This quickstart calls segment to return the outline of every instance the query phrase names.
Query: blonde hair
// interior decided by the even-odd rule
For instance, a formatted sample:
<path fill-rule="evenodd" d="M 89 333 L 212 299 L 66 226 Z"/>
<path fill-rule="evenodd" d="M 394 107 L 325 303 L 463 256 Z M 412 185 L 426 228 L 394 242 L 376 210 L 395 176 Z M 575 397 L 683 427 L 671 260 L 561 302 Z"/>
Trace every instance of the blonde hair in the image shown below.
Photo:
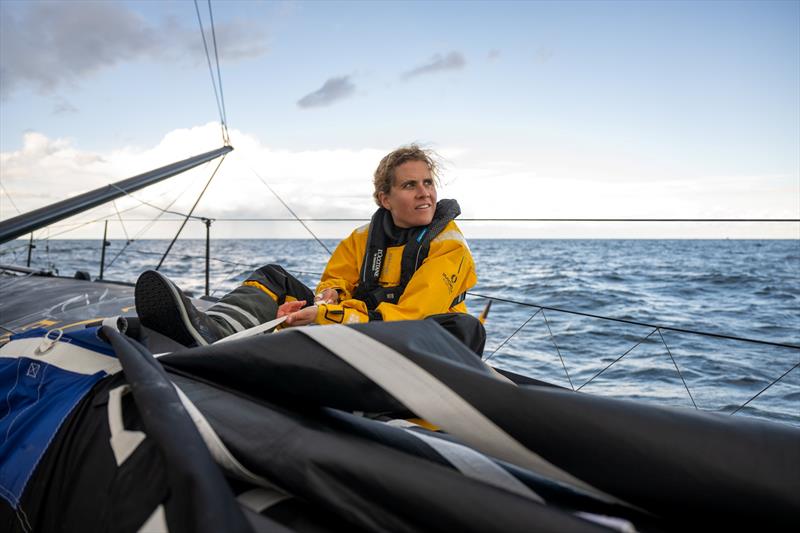
<path fill-rule="evenodd" d="M 438 184 L 439 165 L 438 160 L 439 156 L 432 150 L 422 148 L 416 144 L 409 145 L 400 147 L 385 156 L 380 162 L 374 173 L 374 180 L 373 178 L 374 189 L 373 196 L 376 204 L 381 205 L 380 200 L 379 193 L 383 192 L 385 194 L 389 193 L 395 177 L 395 169 L 402 164 L 409 161 L 420 161 L 426 164 L 434 181 Z"/>

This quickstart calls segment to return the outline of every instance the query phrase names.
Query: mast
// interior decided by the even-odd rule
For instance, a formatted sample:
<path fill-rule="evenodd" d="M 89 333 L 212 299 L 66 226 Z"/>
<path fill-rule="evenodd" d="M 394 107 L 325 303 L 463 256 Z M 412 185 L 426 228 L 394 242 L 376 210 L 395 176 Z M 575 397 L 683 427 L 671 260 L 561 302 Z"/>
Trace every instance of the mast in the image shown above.
<path fill-rule="evenodd" d="M 148 172 L 107 185 L 68 199 L 22 214 L 0 223 L 0 245 L 18 237 L 77 214 L 188 170 L 208 161 L 215 159 L 232 151 L 233 147 L 227 145 L 220 148 L 167 165 Z"/>

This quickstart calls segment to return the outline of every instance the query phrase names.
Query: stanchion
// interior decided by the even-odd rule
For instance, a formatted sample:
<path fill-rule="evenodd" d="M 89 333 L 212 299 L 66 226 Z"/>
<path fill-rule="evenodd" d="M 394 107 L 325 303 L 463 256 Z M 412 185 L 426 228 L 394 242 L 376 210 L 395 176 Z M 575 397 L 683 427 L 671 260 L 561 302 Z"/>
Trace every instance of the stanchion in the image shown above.
<path fill-rule="evenodd" d="M 98 280 L 103 280 L 104 271 L 105 255 L 106 247 L 110 245 L 110 243 L 107 239 L 107 232 L 108 222 L 106 219 L 104 226 L 104 233 L 102 241 L 100 267 Z"/>
<path fill-rule="evenodd" d="M 206 254 L 205 258 L 206 262 L 205 275 L 205 295 L 209 297 L 210 285 L 209 281 L 210 275 L 210 233 L 211 219 L 204 218 L 202 219 L 206 227 Z"/>

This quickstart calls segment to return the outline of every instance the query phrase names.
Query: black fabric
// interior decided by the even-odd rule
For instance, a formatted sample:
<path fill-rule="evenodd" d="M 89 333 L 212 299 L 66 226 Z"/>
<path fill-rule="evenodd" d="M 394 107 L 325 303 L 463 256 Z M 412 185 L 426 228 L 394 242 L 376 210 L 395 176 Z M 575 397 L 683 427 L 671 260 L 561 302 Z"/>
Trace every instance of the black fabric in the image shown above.
<path fill-rule="evenodd" d="M 175 382 L 201 411 L 228 448 L 250 470 L 267 478 L 283 490 L 365 529 L 373 531 L 458 531 L 462 532 L 507 531 L 603 531 L 599 527 L 553 507 L 542 505 L 519 496 L 465 477 L 452 469 L 357 436 L 333 429 L 327 425 L 323 412 L 299 412 L 260 402 L 187 378 L 175 376 Z"/>
<path fill-rule="evenodd" d="M 382 206 L 373 214 L 369 228 L 365 253 L 360 272 L 358 284 L 354 292 L 354 297 L 364 302 L 369 310 L 373 310 L 382 302 L 397 303 L 413 275 L 428 255 L 431 241 L 446 227 L 448 223 L 460 214 L 460 208 L 456 200 L 447 199 L 438 201 L 433 219 L 429 225 L 405 229 L 396 227 L 392 221 L 391 213 Z M 394 287 L 384 287 L 380 285 L 379 280 L 383 259 L 389 246 L 398 246 L 405 245 L 401 262 L 401 275 L 399 284 Z"/>
<path fill-rule="evenodd" d="M 800 505 L 797 470 L 800 460 L 800 429 L 774 424 L 700 412 L 658 407 L 576 393 L 552 387 L 514 386 L 491 377 L 467 348 L 454 340 L 432 321 L 406 321 L 363 324 L 350 326 L 394 348 L 448 386 L 513 437 L 544 458 L 594 486 L 657 515 L 676 520 L 690 512 L 705 524 L 780 525 L 792 519 Z M 240 387 L 274 401 L 296 401 L 351 411 L 380 412 L 403 409 L 397 401 L 358 372 L 297 332 L 288 335 L 289 331 L 221 349 L 209 346 L 198 353 L 204 357 L 175 354 L 161 360 L 229 386 Z M 441 342 L 450 345 L 443 351 Z"/>
<path fill-rule="evenodd" d="M 464 313 L 446 313 L 442 314 L 427 316 L 425 320 L 432 320 L 436 322 L 468 347 L 479 356 L 483 354 L 486 338 L 486 332 L 482 323 L 474 316 Z"/>
<path fill-rule="evenodd" d="M 574 487 L 555 482 L 509 463 L 487 457 L 531 489 L 551 505 L 566 509 L 572 509 L 628 519 L 638 526 L 654 526 L 658 523 L 649 515 L 624 506 L 603 501 Z M 407 430 L 391 426 L 383 422 L 354 415 L 337 410 L 327 409 L 326 413 L 331 419 L 330 423 L 334 428 L 363 436 L 371 441 L 379 443 L 448 467 L 452 467 L 451 463 L 426 442 L 414 436 L 412 432 L 425 434 L 442 440 L 464 445 L 461 440 L 442 432 L 435 432 L 419 427 Z"/>
<path fill-rule="evenodd" d="M 170 491 L 169 496 L 164 503 L 166 519 L 171 531 L 214 532 L 218 531 L 247 532 L 251 529 L 220 470 L 211 457 L 205 444 L 162 367 L 145 348 L 108 327 L 102 327 L 102 333 L 111 343 L 122 366 L 138 408 L 148 437 L 154 441 L 167 466 L 166 475 Z"/>
<path fill-rule="evenodd" d="M 325 350 L 302 332 L 289 328 L 278 333 L 177 352 L 159 358 L 160 362 L 169 367 L 241 392 L 293 407 L 322 405 L 347 410 L 360 410 L 372 412 L 406 412 L 405 407 L 345 363 Z M 487 371 L 475 354 L 455 339 L 434 321 L 417 321 L 378 322 L 366 330 L 370 336 L 403 353 L 417 353 L 437 358 L 446 358 L 453 363 L 487 375 Z"/>
<path fill-rule="evenodd" d="M 312 532 L 329 523 L 332 530 L 431 531 L 595 531 L 603 529 L 571 514 L 572 509 L 629 517 L 639 529 L 783 530 L 795 523 L 800 502 L 797 472 L 800 464 L 800 430 L 778 424 L 611 400 L 553 387 L 515 386 L 494 378 L 475 355 L 432 320 L 361 324 L 351 327 L 395 349 L 442 382 L 522 444 L 564 470 L 653 514 L 642 519 L 636 511 L 618 508 L 509 464 L 497 464 L 549 499 L 546 506 L 460 475 L 434 450 L 398 429 L 331 409 L 374 411 L 403 410 L 403 406 L 356 370 L 296 330 L 194 349 L 153 359 L 144 348 L 105 328 L 126 373 L 103 379 L 70 415 L 41 461 L 21 500 L 22 519 L 7 505 L 0 502 L 0 531 L 24 531 L 23 518 L 36 531 L 135 531 L 159 503 L 164 503 L 171 531 L 207 531 L 267 530 L 273 516 L 289 527 Z M 224 477 L 210 459 L 168 380 L 174 381 L 189 396 L 240 462 L 295 498 L 256 518 L 242 514 Z M 107 392 L 128 379 L 134 391 L 122 400 L 127 428 L 145 430 L 149 436 L 118 469 L 108 443 Z"/>
<path fill-rule="evenodd" d="M 118 468 L 109 443 L 107 404 L 109 391 L 125 383 L 123 375 L 116 375 L 100 381 L 72 412 L 53 440 L 27 485 L 20 502 L 21 513 L 19 520 L 3 499 L 0 508 L 0 531 L 26 531 L 21 522 L 23 516 L 33 531 L 52 532 L 136 532 L 162 501 L 168 498 L 167 467 L 153 440 L 145 439 L 127 460 Z M 122 403 L 126 429 L 142 430 L 131 395 L 125 395 Z"/>

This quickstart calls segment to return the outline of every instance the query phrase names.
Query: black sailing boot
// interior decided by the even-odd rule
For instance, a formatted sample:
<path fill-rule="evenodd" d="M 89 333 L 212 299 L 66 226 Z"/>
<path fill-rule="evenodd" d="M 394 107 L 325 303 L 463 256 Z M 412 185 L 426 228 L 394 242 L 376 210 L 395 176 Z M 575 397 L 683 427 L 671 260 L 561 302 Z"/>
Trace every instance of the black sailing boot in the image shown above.
<path fill-rule="evenodd" d="M 138 315 L 143 325 L 161 333 L 186 346 L 207 345 L 234 333 L 248 329 L 275 318 L 277 311 L 277 303 L 260 289 L 248 286 L 238 287 L 204 312 L 198 310 L 173 282 L 159 272 L 150 270 L 140 275 L 135 288 L 135 302 Z"/>

